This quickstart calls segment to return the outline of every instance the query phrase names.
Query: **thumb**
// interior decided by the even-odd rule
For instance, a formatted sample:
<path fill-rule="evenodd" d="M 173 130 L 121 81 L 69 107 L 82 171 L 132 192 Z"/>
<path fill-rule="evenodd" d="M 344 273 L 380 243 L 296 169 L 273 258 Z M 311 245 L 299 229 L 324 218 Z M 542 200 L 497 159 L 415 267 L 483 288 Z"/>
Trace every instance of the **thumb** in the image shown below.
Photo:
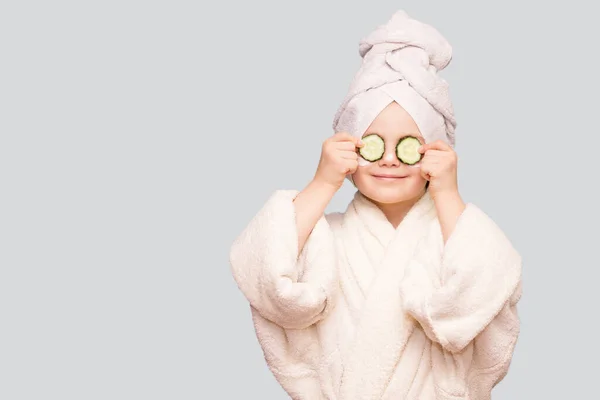
<path fill-rule="evenodd" d="M 420 173 L 423 178 L 427 180 L 431 180 L 432 177 L 430 173 L 431 172 L 428 165 L 426 164 L 421 164 L 420 167 Z"/>

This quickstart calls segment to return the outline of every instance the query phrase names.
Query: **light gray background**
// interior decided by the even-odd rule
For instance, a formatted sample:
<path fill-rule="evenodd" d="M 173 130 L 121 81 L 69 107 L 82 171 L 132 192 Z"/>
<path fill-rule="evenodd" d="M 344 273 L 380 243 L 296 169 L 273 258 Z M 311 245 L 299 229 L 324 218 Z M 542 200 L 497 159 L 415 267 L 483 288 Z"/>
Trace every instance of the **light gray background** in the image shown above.
<path fill-rule="evenodd" d="M 458 122 L 459 181 L 464 199 L 478 204 L 504 228 L 524 257 L 524 296 L 521 303 L 522 333 L 508 376 L 493 393 L 494 400 L 592 398 L 597 393 L 598 351 L 598 230 L 598 112 L 597 15 L 591 3 L 505 2 L 362 1 L 290 2 L 266 1 L 207 2 L 191 1 L 1 2 L 0 13 L 0 396 L 2 400 L 38 399 L 287 399 L 268 371 L 256 340 L 247 305 L 230 276 L 228 254 L 231 243 L 275 188 L 302 189 L 314 173 L 322 141 L 331 133 L 331 120 L 358 66 L 357 41 L 401 8 L 438 28 L 454 46 L 454 61 L 443 74 L 450 81 Z M 328 209 L 340 210 L 349 202 L 353 187 L 345 185 Z"/>

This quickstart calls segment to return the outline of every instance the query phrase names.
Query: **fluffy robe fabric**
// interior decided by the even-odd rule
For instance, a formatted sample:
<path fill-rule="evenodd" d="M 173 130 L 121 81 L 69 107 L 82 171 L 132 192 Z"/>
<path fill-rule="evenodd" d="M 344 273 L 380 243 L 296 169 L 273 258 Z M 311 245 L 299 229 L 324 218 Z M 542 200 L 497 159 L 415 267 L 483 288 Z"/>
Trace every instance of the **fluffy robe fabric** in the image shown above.
<path fill-rule="evenodd" d="M 521 294 L 521 257 L 498 226 L 478 207 L 469 202 L 445 246 L 433 201 L 428 193 L 414 206 L 396 230 L 377 207 L 357 192 L 346 211 L 326 214 L 319 220 L 302 251 L 298 252 L 294 199 L 298 191 L 281 190 L 274 192 L 233 244 L 230 259 L 233 277 L 249 303 L 256 333 L 271 372 L 293 400 L 343 400 L 458 399 L 479 400 L 490 399 L 492 389 L 507 373 L 519 332 L 519 321 L 516 306 Z"/>
<path fill-rule="evenodd" d="M 351 84 L 348 92 L 334 116 L 333 127 L 336 132 L 345 131 L 360 138 L 378 114 L 393 100 L 401 105 L 411 115 L 426 141 L 431 142 L 439 139 L 453 146 L 455 142 L 456 121 L 447 83 L 438 73 L 448 66 L 452 58 L 452 49 L 448 41 L 433 27 L 410 17 L 405 11 L 399 10 L 386 23 L 380 26 L 359 42 L 359 53 L 362 58 L 362 63 Z"/>

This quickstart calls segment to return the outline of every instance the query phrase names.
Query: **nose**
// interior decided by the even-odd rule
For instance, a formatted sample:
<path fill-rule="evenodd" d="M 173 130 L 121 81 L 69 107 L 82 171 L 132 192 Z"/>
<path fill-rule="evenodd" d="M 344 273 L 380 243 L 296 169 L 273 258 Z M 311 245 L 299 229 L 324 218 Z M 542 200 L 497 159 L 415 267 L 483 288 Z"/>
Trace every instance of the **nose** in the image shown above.
<path fill-rule="evenodd" d="M 392 146 L 386 146 L 386 148 L 385 152 L 383 156 L 379 161 L 379 165 L 383 167 L 383 166 L 390 167 L 395 167 L 399 166 L 400 162 L 397 156 L 396 157 L 395 148 Z"/>

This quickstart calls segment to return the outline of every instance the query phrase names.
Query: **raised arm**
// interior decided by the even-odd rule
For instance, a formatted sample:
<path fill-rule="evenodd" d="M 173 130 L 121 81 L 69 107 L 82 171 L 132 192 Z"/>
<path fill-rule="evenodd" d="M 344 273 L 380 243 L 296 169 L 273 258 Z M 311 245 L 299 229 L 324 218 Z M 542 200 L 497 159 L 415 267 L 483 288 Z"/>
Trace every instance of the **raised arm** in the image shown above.
<path fill-rule="evenodd" d="M 296 196 L 294 200 L 298 241 L 298 251 L 302 252 L 305 244 L 316 224 L 323 217 L 326 208 L 337 191 L 337 188 L 329 184 L 316 180 L 312 180 L 307 187 Z"/>
<path fill-rule="evenodd" d="M 335 194 L 341 187 L 347 175 L 355 172 L 358 166 L 358 156 L 357 149 L 364 146 L 360 139 L 344 132 L 339 132 L 323 141 L 319 163 L 313 179 L 302 192 L 298 194 L 294 200 L 298 235 L 298 248 L 301 252 L 305 243 L 316 223 L 323 215 L 327 206 Z"/>
<path fill-rule="evenodd" d="M 354 172 L 358 166 L 357 148 L 363 146 L 359 139 L 341 131 L 323 141 L 320 161 L 313 179 L 301 193 L 294 191 L 277 191 L 253 219 L 231 247 L 230 261 L 234 277 L 239 287 L 254 308 L 265 318 L 285 328 L 301 328 L 310 326 L 324 317 L 332 306 L 337 280 L 335 246 L 332 232 L 325 216 L 325 210 L 334 195 L 344 182 L 346 175 Z"/>

